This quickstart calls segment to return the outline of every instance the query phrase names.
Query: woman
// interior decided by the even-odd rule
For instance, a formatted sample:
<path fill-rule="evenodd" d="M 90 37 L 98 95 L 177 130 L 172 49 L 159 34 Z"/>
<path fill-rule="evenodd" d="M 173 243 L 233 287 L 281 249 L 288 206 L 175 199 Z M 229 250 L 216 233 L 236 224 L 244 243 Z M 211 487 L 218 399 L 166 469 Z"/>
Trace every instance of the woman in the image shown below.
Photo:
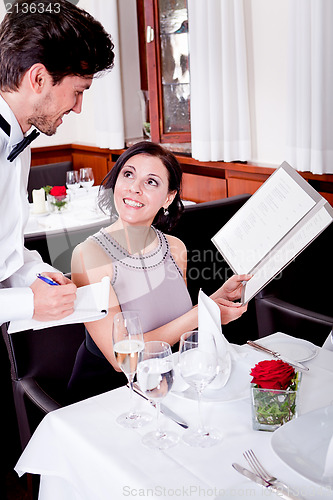
<path fill-rule="evenodd" d="M 86 324 L 87 333 L 85 343 L 80 347 L 69 386 L 74 399 L 90 396 L 124 384 L 126 380 L 120 371 L 113 352 L 112 337 L 113 316 L 119 311 L 139 310 L 145 340 L 164 340 L 173 346 L 183 333 L 197 327 L 198 321 L 197 307 L 193 307 L 186 287 L 186 268 L 187 254 L 185 245 L 178 238 L 162 232 L 171 229 L 181 215 L 183 207 L 180 197 L 182 170 L 174 155 L 157 144 L 146 142 L 141 142 L 126 150 L 103 181 L 100 192 L 100 207 L 110 212 L 112 224 L 86 240 L 75 248 L 72 259 L 72 280 L 78 287 L 100 281 L 103 276 L 109 276 L 111 283 L 109 313 L 104 319 Z M 250 279 L 249 274 L 232 277 L 211 296 L 220 308 L 222 325 L 241 316 L 247 307 L 233 301 L 240 298 L 242 281 Z"/>

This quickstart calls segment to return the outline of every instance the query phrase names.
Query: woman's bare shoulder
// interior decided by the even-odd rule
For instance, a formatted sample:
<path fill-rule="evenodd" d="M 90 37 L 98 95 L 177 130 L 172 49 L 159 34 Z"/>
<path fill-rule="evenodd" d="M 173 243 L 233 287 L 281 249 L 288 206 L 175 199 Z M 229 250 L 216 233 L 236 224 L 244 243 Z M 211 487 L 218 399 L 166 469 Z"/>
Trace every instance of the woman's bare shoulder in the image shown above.
<path fill-rule="evenodd" d="M 176 237 L 171 235 L 166 235 L 166 237 L 170 247 L 170 251 L 172 256 L 176 262 L 178 266 L 182 271 L 185 276 L 187 261 L 187 249 L 183 241 Z"/>
<path fill-rule="evenodd" d="M 96 258 L 96 256 L 98 256 L 102 257 L 105 253 L 103 249 L 91 238 L 87 238 L 87 239 L 77 245 L 74 249 L 72 258 L 76 258 L 84 259 L 84 261 L 88 260 L 88 261 L 92 258 Z"/>
<path fill-rule="evenodd" d="M 93 277 L 100 278 L 106 275 L 112 277 L 113 271 L 111 259 L 99 244 L 95 242 L 92 238 L 89 238 L 77 245 L 74 250 L 72 256 L 72 264 L 71 262 L 72 273 L 89 275 L 90 279 Z"/>
<path fill-rule="evenodd" d="M 167 234 L 169 235 L 165 235 L 169 244 L 170 248 L 180 252 L 185 251 L 187 251 L 186 247 L 183 241 L 181 240 L 177 237 Z"/>

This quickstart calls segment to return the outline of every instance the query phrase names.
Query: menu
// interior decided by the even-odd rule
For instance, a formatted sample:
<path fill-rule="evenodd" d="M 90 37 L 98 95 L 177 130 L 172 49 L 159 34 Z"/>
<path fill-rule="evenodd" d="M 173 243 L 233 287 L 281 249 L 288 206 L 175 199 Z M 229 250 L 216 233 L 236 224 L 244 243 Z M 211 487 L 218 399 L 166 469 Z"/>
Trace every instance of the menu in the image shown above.
<path fill-rule="evenodd" d="M 36 330 L 60 325 L 94 321 L 101 319 L 107 315 L 108 311 L 110 284 L 109 277 L 105 277 L 99 282 L 84 286 L 77 289 L 76 298 L 74 305 L 74 312 L 62 319 L 51 321 L 38 321 L 33 319 L 27 320 L 23 320 L 11 321 L 8 329 L 8 333 L 12 333 L 31 329 Z"/>
<path fill-rule="evenodd" d="M 333 221 L 333 209 L 330 204 L 297 173 L 288 163 L 284 162 L 218 232 L 212 239 L 213 242 L 233 271 L 237 274 L 251 274 L 254 276 L 243 286 L 242 295 L 242 303 L 246 303 L 252 298 L 317 237 Z"/>

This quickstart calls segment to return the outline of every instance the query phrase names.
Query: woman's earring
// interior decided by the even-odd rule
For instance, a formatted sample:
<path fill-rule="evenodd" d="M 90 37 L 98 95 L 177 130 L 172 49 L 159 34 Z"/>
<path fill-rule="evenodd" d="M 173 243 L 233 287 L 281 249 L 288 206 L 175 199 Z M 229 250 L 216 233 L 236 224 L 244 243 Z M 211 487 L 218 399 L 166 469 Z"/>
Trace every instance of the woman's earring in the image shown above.
<path fill-rule="evenodd" d="M 168 216 L 169 214 L 168 208 L 163 208 L 164 214 L 164 216 Z"/>

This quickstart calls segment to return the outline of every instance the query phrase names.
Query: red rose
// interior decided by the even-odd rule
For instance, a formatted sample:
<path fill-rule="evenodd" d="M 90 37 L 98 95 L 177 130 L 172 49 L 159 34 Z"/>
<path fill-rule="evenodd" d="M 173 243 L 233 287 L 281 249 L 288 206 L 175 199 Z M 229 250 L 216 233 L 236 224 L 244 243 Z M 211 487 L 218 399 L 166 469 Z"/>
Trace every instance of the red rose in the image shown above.
<path fill-rule="evenodd" d="M 50 191 L 50 195 L 51 195 L 58 198 L 63 198 L 65 197 L 67 193 L 66 188 L 65 186 L 54 186 Z"/>
<path fill-rule="evenodd" d="M 292 366 L 287 363 L 280 360 L 264 360 L 255 365 L 255 367 L 251 370 L 250 374 L 253 378 L 251 382 L 257 385 L 261 388 L 270 389 L 274 389 L 278 390 L 283 389 L 287 389 L 295 375 L 295 371 Z"/>

